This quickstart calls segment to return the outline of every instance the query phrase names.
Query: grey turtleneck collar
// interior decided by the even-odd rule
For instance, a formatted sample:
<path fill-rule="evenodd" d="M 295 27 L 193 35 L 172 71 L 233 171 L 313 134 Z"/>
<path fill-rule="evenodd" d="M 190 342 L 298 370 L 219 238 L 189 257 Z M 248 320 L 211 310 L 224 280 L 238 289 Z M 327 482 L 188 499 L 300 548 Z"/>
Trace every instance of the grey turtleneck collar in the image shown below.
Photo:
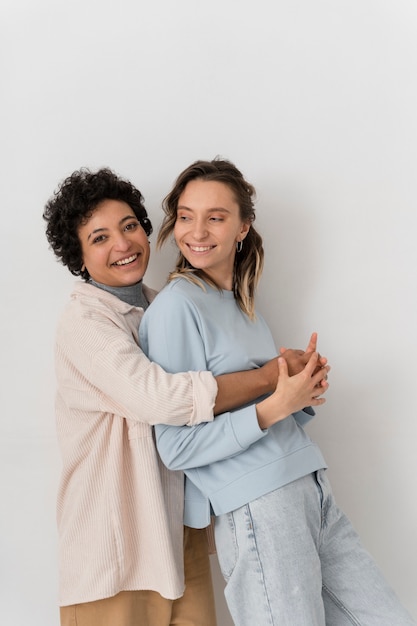
<path fill-rule="evenodd" d="M 93 285 L 110 293 L 126 303 L 136 307 L 140 307 L 145 310 L 149 305 L 143 293 L 142 286 L 142 281 L 129 286 L 114 287 L 99 283 L 90 278 L 88 282 Z"/>

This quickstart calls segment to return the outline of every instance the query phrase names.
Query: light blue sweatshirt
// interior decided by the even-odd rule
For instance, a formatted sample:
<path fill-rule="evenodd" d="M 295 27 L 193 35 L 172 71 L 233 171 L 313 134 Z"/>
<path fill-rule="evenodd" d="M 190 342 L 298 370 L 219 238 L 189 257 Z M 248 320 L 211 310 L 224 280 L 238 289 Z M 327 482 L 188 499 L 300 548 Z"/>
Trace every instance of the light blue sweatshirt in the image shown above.
<path fill-rule="evenodd" d="M 208 526 L 211 514 L 222 515 L 303 476 L 327 466 L 318 447 L 304 431 L 303 425 L 313 417 L 314 411 L 309 407 L 286 418 L 265 431 L 259 428 L 254 403 L 238 410 L 217 416 L 212 423 L 204 423 L 194 427 L 155 426 L 157 446 L 162 460 L 169 469 L 184 471 L 186 476 L 184 524 L 198 528 Z M 169 372 L 209 369 L 215 375 L 258 367 L 278 355 L 272 335 L 264 319 L 258 312 L 253 322 L 239 308 L 231 291 L 219 291 L 204 283 L 204 289 L 181 277 L 171 282 L 160 292 L 144 315 L 140 327 L 140 344 L 145 353 Z"/>

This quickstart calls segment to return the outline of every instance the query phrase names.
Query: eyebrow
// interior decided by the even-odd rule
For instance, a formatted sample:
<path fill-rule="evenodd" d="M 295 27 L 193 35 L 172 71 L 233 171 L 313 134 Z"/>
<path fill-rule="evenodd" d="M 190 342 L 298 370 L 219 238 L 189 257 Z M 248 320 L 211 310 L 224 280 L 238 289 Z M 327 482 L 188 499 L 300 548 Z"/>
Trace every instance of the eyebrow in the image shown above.
<path fill-rule="evenodd" d="M 94 235 L 109 230 L 108 228 L 97 228 L 90 233 L 87 238 L 87 242 Z M 124 223 L 130 219 L 134 219 L 137 220 L 137 219 L 136 215 L 132 215 L 130 214 L 121 219 L 119 222 L 119 226 L 123 225 Z"/>
<path fill-rule="evenodd" d="M 215 212 L 230 213 L 230 210 L 223 207 L 214 207 L 209 209 L 206 211 L 210 213 Z M 183 205 L 179 205 L 181 206 L 177 206 L 177 211 L 180 210 L 184 210 L 192 212 L 195 210 L 193 209 Z"/>

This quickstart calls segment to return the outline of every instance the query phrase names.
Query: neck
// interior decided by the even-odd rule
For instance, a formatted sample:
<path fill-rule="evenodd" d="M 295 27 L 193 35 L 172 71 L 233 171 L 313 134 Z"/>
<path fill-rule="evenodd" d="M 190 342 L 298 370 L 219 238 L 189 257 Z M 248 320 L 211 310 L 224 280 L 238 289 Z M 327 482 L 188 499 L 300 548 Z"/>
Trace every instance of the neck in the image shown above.
<path fill-rule="evenodd" d="M 136 307 L 147 308 L 149 303 L 143 293 L 142 286 L 143 284 L 141 280 L 133 285 L 118 287 L 110 286 L 94 281 L 91 277 L 88 282 L 93 285 L 110 293 L 126 303 Z"/>
<path fill-rule="evenodd" d="M 227 291 L 233 291 L 233 275 L 227 276 L 212 275 L 211 273 L 206 271 L 202 271 L 202 276 L 207 278 L 211 280 L 219 289 Z"/>

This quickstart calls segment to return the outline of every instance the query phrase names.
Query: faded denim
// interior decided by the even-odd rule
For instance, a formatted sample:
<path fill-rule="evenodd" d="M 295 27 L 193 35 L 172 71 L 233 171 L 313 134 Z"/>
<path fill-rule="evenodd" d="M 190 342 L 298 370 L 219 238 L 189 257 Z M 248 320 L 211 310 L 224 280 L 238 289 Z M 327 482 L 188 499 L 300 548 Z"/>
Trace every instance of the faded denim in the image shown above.
<path fill-rule="evenodd" d="M 325 471 L 320 470 L 261 497 L 234 511 L 217 517 L 215 524 L 215 536 L 220 567 L 227 583 L 225 593 L 227 604 L 236 626 L 415 626 L 415 622 L 403 607 L 361 542 L 348 519 L 336 504 Z"/>

